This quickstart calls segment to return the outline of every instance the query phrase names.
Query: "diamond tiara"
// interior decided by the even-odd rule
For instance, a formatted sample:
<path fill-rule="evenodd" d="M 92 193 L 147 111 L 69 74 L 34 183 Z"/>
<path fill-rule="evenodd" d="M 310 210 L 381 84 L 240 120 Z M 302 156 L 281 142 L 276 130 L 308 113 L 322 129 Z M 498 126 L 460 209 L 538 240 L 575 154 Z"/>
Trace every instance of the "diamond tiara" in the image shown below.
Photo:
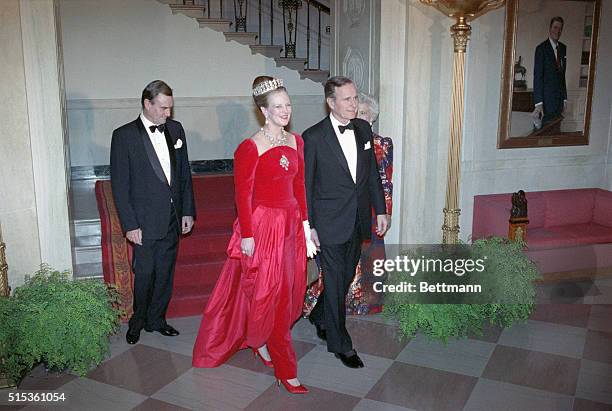
<path fill-rule="evenodd" d="M 276 78 L 272 80 L 268 80 L 261 83 L 253 89 L 253 96 L 258 96 L 273 90 L 283 87 L 283 81 L 284 80 Z"/>

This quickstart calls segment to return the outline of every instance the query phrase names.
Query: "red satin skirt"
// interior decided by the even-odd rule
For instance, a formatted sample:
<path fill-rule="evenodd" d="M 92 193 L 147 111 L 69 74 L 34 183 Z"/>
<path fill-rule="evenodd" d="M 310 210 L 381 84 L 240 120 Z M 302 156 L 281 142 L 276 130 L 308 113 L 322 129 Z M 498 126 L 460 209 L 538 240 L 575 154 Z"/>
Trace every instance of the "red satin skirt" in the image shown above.
<path fill-rule="evenodd" d="M 255 208 L 252 219 L 255 250 L 253 257 L 243 255 L 240 248 L 241 236 L 238 221 L 234 221 L 233 232 L 227 250 L 228 256 L 205 310 L 193 351 L 193 367 L 215 367 L 224 363 L 238 350 L 249 347 L 259 348 L 266 343 L 274 365 L 276 378 L 288 379 L 297 377 L 297 364 L 291 341 L 290 329 L 300 316 L 306 288 L 306 250 L 301 217 L 296 203 L 286 207 L 268 207 L 260 205 Z"/>

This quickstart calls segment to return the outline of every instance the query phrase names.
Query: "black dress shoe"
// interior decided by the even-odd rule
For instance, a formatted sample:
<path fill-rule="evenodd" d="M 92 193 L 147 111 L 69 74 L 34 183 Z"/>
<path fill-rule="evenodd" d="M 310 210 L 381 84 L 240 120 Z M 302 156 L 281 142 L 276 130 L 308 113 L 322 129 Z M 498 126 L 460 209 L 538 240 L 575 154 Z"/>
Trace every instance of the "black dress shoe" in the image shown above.
<path fill-rule="evenodd" d="M 319 324 L 313 323 L 315 325 L 316 331 L 317 336 L 322 340 L 327 341 L 326 330 L 322 328 L 318 325 Z"/>
<path fill-rule="evenodd" d="M 150 332 L 152 332 L 156 331 L 165 336 L 177 336 L 180 334 L 176 329 L 171 326 L 167 324 L 157 329 L 145 328 L 145 331 Z"/>
<path fill-rule="evenodd" d="M 339 358 L 344 365 L 350 368 L 363 368 L 364 366 L 363 362 L 357 354 L 356 351 L 353 355 L 348 355 L 340 353 L 336 353 L 334 357 Z"/>
<path fill-rule="evenodd" d="M 126 342 L 131 345 L 135 344 L 139 341 L 140 335 L 140 331 L 135 331 L 131 329 L 128 329 L 128 331 L 126 334 Z"/>
<path fill-rule="evenodd" d="M 180 334 L 178 330 L 167 324 L 166 325 L 158 330 L 157 331 L 163 335 L 166 336 L 177 336 Z"/>

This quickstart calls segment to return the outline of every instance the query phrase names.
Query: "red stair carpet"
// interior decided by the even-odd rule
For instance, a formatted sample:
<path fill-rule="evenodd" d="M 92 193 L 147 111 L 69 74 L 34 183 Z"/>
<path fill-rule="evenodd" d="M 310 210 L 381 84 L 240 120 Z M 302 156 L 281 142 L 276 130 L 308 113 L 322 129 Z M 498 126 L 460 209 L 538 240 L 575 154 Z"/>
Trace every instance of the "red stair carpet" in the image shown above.
<path fill-rule="evenodd" d="M 173 296 L 167 312 L 168 318 L 196 315 L 201 314 L 226 259 L 225 251 L 231 235 L 232 225 L 236 215 L 234 204 L 234 189 L 233 176 L 229 174 L 193 176 L 193 185 L 196 204 L 197 219 L 192 233 L 181 238 L 174 279 Z M 101 221 L 102 238 L 103 270 L 105 282 L 115 284 L 121 296 L 121 307 L 124 311 L 123 318 L 128 319 L 132 313 L 133 274 L 131 270 L 131 248 L 122 233 L 112 195 L 110 180 L 96 182 L 95 192 Z"/>

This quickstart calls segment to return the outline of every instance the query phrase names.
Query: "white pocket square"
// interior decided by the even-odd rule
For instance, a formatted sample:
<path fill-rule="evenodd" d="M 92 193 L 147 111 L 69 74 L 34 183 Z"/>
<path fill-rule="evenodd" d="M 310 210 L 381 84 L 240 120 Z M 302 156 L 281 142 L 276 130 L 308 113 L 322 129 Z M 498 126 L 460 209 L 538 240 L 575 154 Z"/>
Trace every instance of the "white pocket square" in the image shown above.
<path fill-rule="evenodd" d="M 367 150 L 371 148 L 370 142 L 368 142 L 370 141 L 366 142 L 364 146 L 364 150 Z"/>
<path fill-rule="evenodd" d="M 180 149 L 182 147 L 183 143 L 181 139 L 178 139 L 175 144 L 174 147 L 176 149 Z"/>

